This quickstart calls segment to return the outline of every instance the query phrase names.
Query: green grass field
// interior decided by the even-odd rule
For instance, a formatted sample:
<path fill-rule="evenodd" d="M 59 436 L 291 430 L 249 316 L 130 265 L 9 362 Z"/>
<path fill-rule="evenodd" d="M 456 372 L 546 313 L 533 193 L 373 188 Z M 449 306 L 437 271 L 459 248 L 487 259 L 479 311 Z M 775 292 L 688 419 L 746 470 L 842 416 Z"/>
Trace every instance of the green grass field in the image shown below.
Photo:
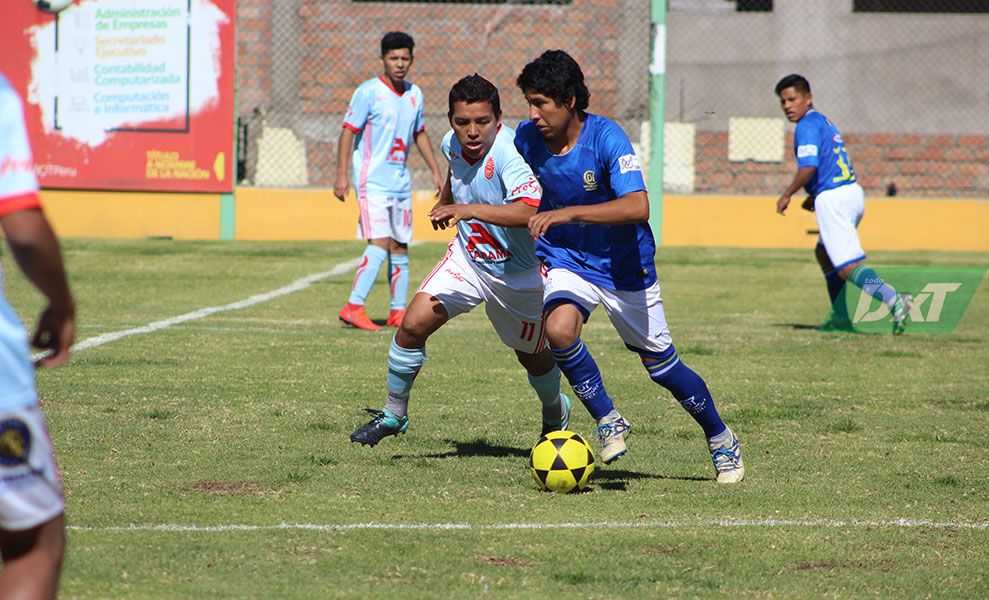
<path fill-rule="evenodd" d="M 594 314 L 583 335 L 601 365 L 610 393 L 634 427 L 626 458 L 596 471 L 588 493 L 561 496 L 536 491 L 526 461 L 539 427 L 539 406 L 511 352 L 501 345 L 481 311 L 456 319 L 434 336 L 410 405 L 411 431 L 371 449 L 349 443 L 348 434 L 366 420 L 361 408 L 383 406 L 389 331 L 371 333 L 343 328 L 335 316 L 350 290 L 352 271 L 342 272 L 272 300 L 124 337 L 78 351 L 67 368 L 39 373 L 39 384 L 66 487 L 69 545 L 61 590 L 64 598 L 286 597 L 353 598 L 577 597 L 582 598 L 746 597 L 989 597 L 989 293 L 984 283 L 955 334 L 878 336 L 817 332 L 827 310 L 825 286 L 810 251 L 674 248 L 659 252 L 660 278 L 673 335 L 684 361 L 706 378 L 724 418 L 742 438 L 748 478 L 739 486 L 717 486 L 700 430 L 668 394 L 649 380 L 635 355 L 626 351 L 601 310 Z M 362 251 L 359 243 L 108 242 L 70 240 L 63 243 L 80 310 L 78 342 L 263 294 L 353 259 Z M 875 265 L 988 265 L 987 254 L 874 252 Z M 20 314 L 32 320 L 41 302 L 7 260 L 7 291 Z M 442 244 L 423 244 L 412 249 L 413 287 L 443 253 Z M 375 319 L 387 314 L 386 285 L 378 284 L 368 308 Z M 571 428 L 589 436 L 592 419 L 577 405 Z"/>

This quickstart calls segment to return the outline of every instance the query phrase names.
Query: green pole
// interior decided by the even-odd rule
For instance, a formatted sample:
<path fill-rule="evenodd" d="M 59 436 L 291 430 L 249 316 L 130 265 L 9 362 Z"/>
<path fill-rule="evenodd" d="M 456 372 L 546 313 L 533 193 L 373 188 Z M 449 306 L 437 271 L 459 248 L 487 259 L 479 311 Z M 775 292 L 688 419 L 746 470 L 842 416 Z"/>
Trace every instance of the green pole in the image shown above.
<path fill-rule="evenodd" d="M 666 0 L 651 0 L 651 18 L 653 43 L 651 63 L 649 67 L 650 77 L 650 102 L 649 106 L 650 134 L 650 146 L 648 184 L 650 203 L 650 217 L 649 221 L 657 246 L 662 245 L 663 203 L 663 167 L 664 133 L 666 50 Z"/>

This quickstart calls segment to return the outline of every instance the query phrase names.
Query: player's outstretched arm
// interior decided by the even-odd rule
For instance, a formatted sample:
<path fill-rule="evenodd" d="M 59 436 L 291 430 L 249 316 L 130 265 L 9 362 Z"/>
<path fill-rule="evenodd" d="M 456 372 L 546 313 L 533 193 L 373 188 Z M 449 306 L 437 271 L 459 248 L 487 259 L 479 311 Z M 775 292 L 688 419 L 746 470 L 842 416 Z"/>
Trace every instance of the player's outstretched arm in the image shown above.
<path fill-rule="evenodd" d="M 424 128 L 415 135 L 415 142 L 418 149 L 424 160 L 432 173 L 434 188 L 434 193 L 439 196 L 443 186 L 443 180 L 434 155 L 429 137 Z"/>
<path fill-rule="evenodd" d="M 338 140 L 337 169 L 337 175 L 333 190 L 334 196 L 338 198 L 340 201 L 344 201 L 350 186 L 350 181 L 349 176 L 351 156 L 356 135 L 350 128 L 343 127 Z"/>
<path fill-rule="evenodd" d="M 456 204 L 437 206 L 428 214 L 434 223 L 441 221 L 445 223 L 445 227 L 451 227 L 461 220 L 473 219 L 495 225 L 510 227 L 527 227 L 531 217 L 536 214 L 537 208 L 521 201 L 516 201 L 509 204 L 498 205 L 476 204 Z"/>
<path fill-rule="evenodd" d="M 817 168 L 809 165 L 804 167 L 800 167 L 791 182 L 778 199 L 777 204 L 777 213 L 783 215 L 790 202 L 792 195 L 796 193 L 816 177 Z"/>
<path fill-rule="evenodd" d="M 31 209 L 13 212 L 0 218 L 0 222 L 15 260 L 26 276 L 48 300 L 48 304 L 40 316 L 31 344 L 37 348 L 50 350 L 51 354 L 38 362 L 40 367 L 58 367 L 69 359 L 69 351 L 75 339 L 75 304 L 68 285 L 58 242 L 46 218 L 40 210 Z"/>
<path fill-rule="evenodd" d="M 577 205 L 539 213 L 530 218 L 528 225 L 532 239 L 536 240 L 552 226 L 573 223 L 582 223 L 616 225 L 636 223 L 647 221 L 649 217 L 649 206 L 648 197 L 645 191 L 635 191 L 620 197 L 614 200 L 594 205 Z"/>

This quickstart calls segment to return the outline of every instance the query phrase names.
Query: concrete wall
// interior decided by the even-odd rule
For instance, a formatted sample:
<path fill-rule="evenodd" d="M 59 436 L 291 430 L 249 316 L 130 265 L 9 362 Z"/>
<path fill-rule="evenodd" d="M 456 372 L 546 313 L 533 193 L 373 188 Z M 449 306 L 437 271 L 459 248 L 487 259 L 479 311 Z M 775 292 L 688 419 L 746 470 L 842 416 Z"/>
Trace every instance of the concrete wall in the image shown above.
<path fill-rule="evenodd" d="M 989 14 L 930 14 L 852 13 L 852 0 L 775 0 L 773 13 L 739 13 L 720 11 L 671 11 L 668 16 L 667 120 L 696 122 L 698 129 L 726 130 L 729 116 L 781 116 L 772 88 L 783 75 L 798 71 L 811 81 L 817 108 L 835 118 L 844 133 L 989 133 L 989 79 L 986 74 L 989 63 Z"/>

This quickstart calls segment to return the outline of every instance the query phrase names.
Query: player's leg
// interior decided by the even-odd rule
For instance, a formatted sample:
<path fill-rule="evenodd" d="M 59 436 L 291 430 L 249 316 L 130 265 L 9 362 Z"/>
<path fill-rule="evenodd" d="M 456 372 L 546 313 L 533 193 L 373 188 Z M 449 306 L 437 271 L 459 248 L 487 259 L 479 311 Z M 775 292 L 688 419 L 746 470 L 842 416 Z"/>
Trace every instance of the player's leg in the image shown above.
<path fill-rule="evenodd" d="M 4 561 L 0 571 L 0 598 L 55 598 L 65 547 L 62 488 L 58 475 L 53 452 L 40 408 L 33 406 L 27 408 L 7 410 L 0 414 L 0 437 L 3 441 L 4 469 L 4 483 L 0 484 L 0 555 Z"/>
<path fill-rule="evenodd" d="M 373 196 L 358 196 L 359 219 L 358 224 L 358 236 L 368 242 L 356 271 L 354 281 L 348 302 L 339 313 L 340 320 L 361 329 L 376 330 L 382 328 L 370 320 L 365 309 L 366 301 L 376 281 L 381 268 L 389 256 L 390 240 L 392 231 L 388 198 Z"/>
<path fill-rule="evenodd" d="M 668 390 L 704 431 L 715 467 L 718 482 L 733 483 L 741 480 L 744 475 L 738 440 L 722 420 L 717 410 L 712 396 L 703 378 L 681 361 L 673 345 L 666 319 L 658 282 L 642 291 L 609 291 L 604 293 L 602 303 L 610 319 L 628 348 L 638 353 L 651 379 L 656 383 Z"/>
<path fill-rule="evenodd" d="M 409 275 L 409 268 L 408 245 L 412 238 L 412 220 L 411 197 L 393 199 L 391 211 L 392 236 L 390 240 L 388 273 L 391 293 L 390 312 L 386 325 L 393 327 L 400 327 L 405 314 Z"/>
<path fill-rule="evenodd" d="M 383 410 L 366 409 L 372 416 L 372 420 L 351 433 L 351 441 L 374 447 L 384 437 L 405 432 L 409 428 L 408 403 L 414 381 L 427 359 L 425 347 L 427 339 L 451 318 L 470 310 L 481 301 L 472 269 L 464 265 L 455 243 L 452 241 L 445 256 L 425 279 L 413 299 L 389 349 L 387 384 L 388 397 Z"/>
<path fill-rule="evenodd" d="M 529 383 L 536 393 L 541 405 L 542 435 L 555 430 L 566 429 L 569 423 L 570 401 L 560 390 L 560 371 L 545 341 L 545 326 L 542 313 L 543 287 L 542 278 L 537 267 L 527 271 L 507 274 L 500 278 L 482 272 L 478 273 L 485 304 L 485 310 L 489 320 L 503 342 L 514 350 L 521 365 L 526 369 Z"/>
<path fill-rule="evenodd" d="M 852 283 L 874 298 L 886 305 L 893 315 L 893 333 L 901 333 L 904 329 L 911 302 L 910 295 L 901 295 L 890 285 L 880 278 L 875 271 L 864 264 L 866 256 L 861 246 L 856 228 L 862 217 L 864 209 L 864 195 L 860 186 L 852 184 L 821 193 L 818 197 L 816 213 L 821 234 L 821 243 L 840 278 Z"/>
<path fill-rule="evenodd" d="M 40 525 L 27 530 L 17 531 L 0 529 L 0 552 L 3 558 L 3 565 L 0 571 L 0 598 L 19 598 L 30 599 L 56 598 L 65 545 L 64 516 L 61 514 Z"/>
<path fill-rule="evenodd" d="M 815 247 L 815 255 L 824 275 L 832 307 L 831 320 L 821 327 L 846 327 L 851 323 L 847 312 L 846 302 L 837 302 L 845 282 L 831 262 L 823 243 L 819 240 Z"/>
<path fill-rule="evenodd" d="M 544 303 L 546 307 L 546 334 L 550 349 L 560 369 L 585 407 L 598 424 L 597 436 L 601 445 L 600 455 L 603 462 L 608 464 L 624 455 L 627 450 L 625 439 L 631 431 L 631 427 L 615 408 L 613 401 L 606 391 L 599 367 L 580 337 L 583 324 L 600 301 L 598 289 L 574 274 L 563 269 L 554 269 L 549 271 L 544 282 Z"/>

